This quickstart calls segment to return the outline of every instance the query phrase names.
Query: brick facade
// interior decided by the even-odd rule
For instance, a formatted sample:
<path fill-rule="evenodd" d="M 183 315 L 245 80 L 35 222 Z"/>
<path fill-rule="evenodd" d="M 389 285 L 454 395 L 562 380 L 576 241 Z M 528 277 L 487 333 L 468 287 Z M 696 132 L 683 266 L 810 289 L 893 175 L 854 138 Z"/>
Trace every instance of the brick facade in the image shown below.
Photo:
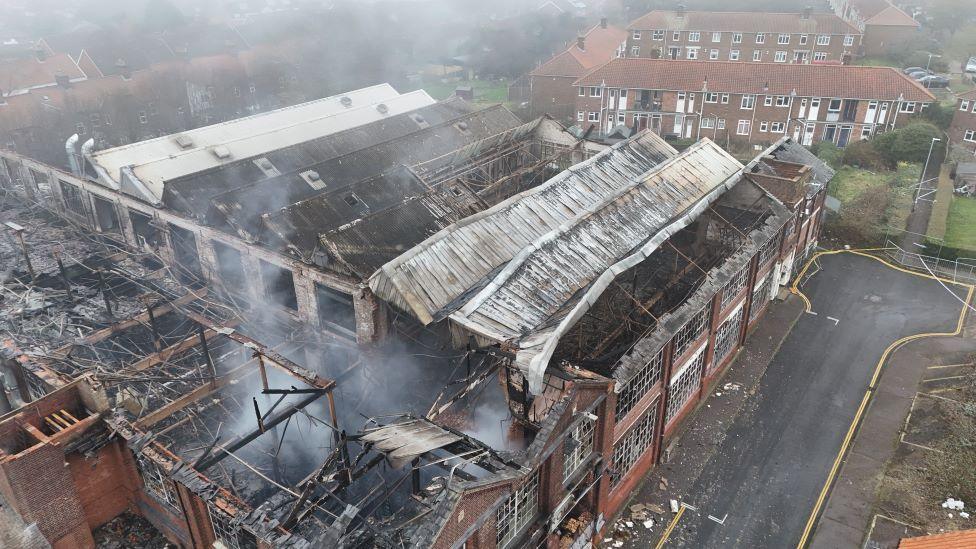
<path fill-rule="evenodd" d="M 964 151 L 971 152 L 976 156 L 976 91 L 961 95 L 957 101 L 956 108 L 948 133 L 950 143 L 957 148 Z"/>
<path fill-rule="evenodd" d="M 628 57 L 663 59 L 692 59 L 718 61 L 800 63 L 828 62 L 839 63 L 846 62 L 860 49 L 861 35 L 854 28 L 850 34 L 825 34 L 718 31 L 704 29 L 697 31 L 662 29 L 631 29 L 626 51 Z"/>

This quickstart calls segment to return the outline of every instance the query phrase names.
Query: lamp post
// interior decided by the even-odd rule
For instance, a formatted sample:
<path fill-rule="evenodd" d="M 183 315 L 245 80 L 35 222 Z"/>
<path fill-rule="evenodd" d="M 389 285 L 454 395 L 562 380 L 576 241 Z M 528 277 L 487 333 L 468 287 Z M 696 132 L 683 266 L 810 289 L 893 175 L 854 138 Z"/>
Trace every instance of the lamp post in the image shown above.
<path fill-rule="evenodd" d="M 917 206 L 918 201 L 921 195 L 921 189 L 925 182 L 925 177 L 932 153 L 936 142 L 941 142 L 941 138 L 932 138 L 927 156 L 923 168 L 913 201 L 912 210 L 914 212 Z"/>

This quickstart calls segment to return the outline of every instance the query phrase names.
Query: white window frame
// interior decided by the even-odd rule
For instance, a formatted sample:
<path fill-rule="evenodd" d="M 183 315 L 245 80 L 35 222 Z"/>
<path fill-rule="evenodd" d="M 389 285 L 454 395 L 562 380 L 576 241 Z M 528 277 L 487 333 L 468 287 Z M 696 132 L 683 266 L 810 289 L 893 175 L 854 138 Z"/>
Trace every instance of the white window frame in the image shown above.
<path fill-rule="evenodd" d="M 759 127 L 759 132 L 765 133 L 768 132 L 769 123 L 766 121 L 761 121 Z"/>
<path fill-rule="evenodd" d="M 656 30 L 652 31 L 652 40 L 657 41 L 663 41 L 665 36 L 665 31 L 663 30 Z"/>
<path fill-rule="evenodd" d="M 700 47 L 694 46 L 687 46 L 686 59 L 695 60 L 699 59 L 699 53 Z"/>
<path fill-rule="evenodd" d="M 765 44 L 765 33 L 756 33 L 755 43 L 758 44 Z"/>
<path fill-rule="evenodd" d="M 710 49 L 709 54 L 709 59 L 712 60 L 717 60 L 719 57 L 719 50 L 717 49 Z"/>
<path fill-rule="evenodd" d="M 788 58 L 788 52 L 780 50 L 775 52 L 774 62 L 781 63 L 785 63 Z"/>
<path fill-rule="evenodd" d="M 808 42 L 808 35 L 806 34 L 801 34 L 799 37 L 799 45 L 806 45 Z"/>
<path fill-rule="evenodd" d="M 961 100 L 959 110 L 962 111 L 968 111 L 969 109 L 969 104 L 970 104 L 968 100 Z"/>
<path fill-rule="evenodd" d="M 580 122 L 584 122 L 586 117 L 586 115 L 585 111 L 578 111 L 577 114 L 577 121 Z"/>
<path fill-rule="evenodd" d="M 717 129 L 720 130 L 724 130 L 726 127 L 726 120 L 723 118 L 719 118 L 717 121 Z"/>
<path fill-rule="evenodd" d="M 634 30 L 632 33 L 632 38 L 635 40 L 641 40 L 641 31 L 639 30 Z"/>
<path fill-rule="evenodd" d="M 738 44 L 742 43 L 743 39 L 743 36 L 741 32 L 733 32 L 732 35 L 732 43 L 734 44 Z"/>
<path fill-rule="evenodd" d="M 712 32 L 712 42 L 715 43 L 720 43 L 721 41 L 722 32 Z"/>
<path fill-rule="evenodd" d="M 785 126 L 784 122 L 772 122 L 770 126 L 770 133 L 776 133 L 781 134 L 785 132 Z"/>
<path fill-rule="evenodd" d="M 775 96 L 775 106 L 780 107 L 785 107 L 789 106 L 789 96 Z"/>
<path fill-rule="evenodd" d="M 597 98 L 602 97 L 603 93 L 601 87 L 597 86 L 591 86 L 589 90 L 589 97 L 593 98 Z"/>
<path fill-rule="evenodd" d="M 680 39 L 681 31 L 673 31 L 672 36 L 672 40 L 675 41 L 680 41 Z"/>
<path fill-rule="evenodd" d="M 688 41 L 694 43 L 700 42 L 701 37 L 701 33 L 698 31 L 693 31 L 688 33 Z"/>
<path fill-rule="evenodd" d="M 764 106 L 769 107 L 773 105 L 773 96 L 769 95 L 765 95 L 767 96 L 764 96 Z"/>
<path fill-rule="evenodd" d="M 844 45 L 848 47 L 853 46 L 855 37 L 852 35 L 845 35 L 844 40 Z"/>
<path fill-rule="evenodd" d="M 703 100 L 707 103 L 718 103 L 719 99 L 719 94 L 716 92 L 705 92 Z"/>
<path fill-rule="evenodd" d="M 964 141 L 969 142 L 976 142 L 976 130 L 975 130 L 970 129 L 965 131 L 964 136 Z"/>
<path fill-rule="evenodd" d="M 838 113 L 842 111 L 843 105 L 843 100 L 834 98 L 828 101 L 827 110 L 828 113 Z M 834 106 L 836 103 L 836 109 Z"/>
<path fill-rule="evenodd" d="M 827 52 L 817 51 L 819 52 L 814 52 L 813 57 L 813 61 L 826 61 L 828 58 L 828 54 Z"/>
<path fill-rule="evenodd" d="M 580 86 L 578 90 L 578 96 L 581 97 L 585 97 L 586 93 L 586 87 Z"/>
<path fill-rule="evenodd" d="M 753 110 L 755 107 L 756 99 L 756 95 L 752 94 L 743 94 L 740 101 L 740 110 Z"/>
<path fill-rule="evenodd" d="M 715 119 L 711 117 L 706 116 L 701 119 L 700 125 L 701 129 L 715 129 Z"/>
<path fill-rule="evenodd" d="M 590 111 L 589 113 L 588 111 L 588 116 L 587 121 L 590 122 L 600 122 L 600 113 L 595 111 Z"/>
<path fill-rule="evenodd" d="M 732 61 L 736 61 L 740 60 L 740 50 L 734 49 L 729 51 L 729 60 Z"/>
<path fill-rule="evenodd" d="M 790 34 L 779 33 L 777 39 L 777 44 L 782 45 L 788 45 L 790 42 Z"/>
<path fill-rule="evenodd" d="M 753 53 L 753 62 L 757 62 L 761 61 L 763 52 L 763 50 L 754 50 Z"/>
<path fill-rule="evenodd" d="M 587 417 L 583 417 L 573 428 L 570 436 L 574 445 L 570 451 L 565 456 L 563 463 L 563 483 L 569 481 L 572 477 L 578 473 L 587 460 L 593 453 L 594 443 L 595 422 Z"/>
<path fill-rule="evenodd" d="M 739 120 L 738 122 L 736 131 L 737 135 L 746 136 L 751 135 L 751 120 Z"/>
<path fill-rule="evenodd" d="M 730 98 L 730 94 L 724 92 L 721 96 L 721 104 L 729 104 Z"/>
<path fill-rule="evenodd" d="M 631 51 L 631 56 L 634 57 L 639 57 L 640 53 L 640 46 L 632 46 Z"/>
<path fill-rule="evenodd" d="M 816 44 L 822 46 L 826 46 L 830 44 L 830 35 L 826 35 L 822 34 L 821 35 L 817 35 Z"/>

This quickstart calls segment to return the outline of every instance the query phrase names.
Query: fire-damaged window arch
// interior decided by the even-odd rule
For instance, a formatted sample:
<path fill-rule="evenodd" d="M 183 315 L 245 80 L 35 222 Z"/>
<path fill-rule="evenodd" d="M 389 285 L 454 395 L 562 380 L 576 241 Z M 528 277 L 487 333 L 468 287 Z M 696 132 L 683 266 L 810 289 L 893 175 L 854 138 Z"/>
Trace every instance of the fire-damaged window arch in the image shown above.
<path fill-rule="evenodd" d="M 233 523 L 232 517 L 216 507 L 212 501 L 207 504 L 208 513 L 215 538 L 221 542 L 228 549 L 257 549 L 257 539 L 253 534 L 242 529 Z"/>
<path fill-rule="evenodd" d="M 496 541 L 498 549 L 504 549 L 515 546 L 513 542 L 517 541 L 538 513 L 539 503 L 539 474 L 536 470 L 526 480 L 523 485 L 515 490 L 502 504 L 496 512 Z"/>
<path fill-rule="evenodd" d="M 615 444 L 611 460 L 611 465 L 615 473 L 611 478 L 611 486 L 616 486 L 626 474 L 636 463 L 653 445 L 658 405 L 659 399 L 655 399 L 654 403 L 650 406 L 641 419 Z"/>
<path fill-rule="evenodd" d="M 616 418 L 619 422 L 662 377 L 664 357 L 664 347 L 657 352 L 653 358 L 643 365 L 617 396 L 616 409 Z"/>
<path fill-rule="evenodd" d="M 145 492 L 160 503 L 178 511 L 181 509 L 177 492 L 176 486 L 173 480 L 167 477 L 160 466 L 154 462 L 144 457 L 138 458 L 138 467 L 142 475 Z"/>

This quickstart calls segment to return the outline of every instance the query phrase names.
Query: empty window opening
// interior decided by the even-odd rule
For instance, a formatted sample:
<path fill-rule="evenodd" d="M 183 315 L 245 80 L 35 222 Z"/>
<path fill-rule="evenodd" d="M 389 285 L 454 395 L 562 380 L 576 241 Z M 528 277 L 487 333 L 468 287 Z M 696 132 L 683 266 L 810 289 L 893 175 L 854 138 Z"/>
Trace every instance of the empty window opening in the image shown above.
<path fill-rule="evenodd" d="M 203 279 L 202 274 L 196 240 L 194 233 L 171 224 L 169 224 L 169 229 L 175 262 L 180 278 L 185 281 L 192 282 L 194 278 L 199 279 Z"/>
<path fill-rule="evenodd" d="M 86 216 L 86 210 L 82 193 L 80 189 L 74 185 L 59 180 L 62 197 L 67 210 L 81 216 Z"/>
<path fill-rule="evenodd" d="M 115 206 L 112 202 L 93 195 L 95 214 L 99 228 L 103 232 L 108 233 L 121 234 L 121 229 L 117 212 Z"/>
<path fill-rule="evenodd" d="M 261 263 L 261 271 L 265 292 L 265 296 L 274 303 L 296 311 L 298 310 L 297 296 L 292 272 L 288 270 L 262 260 Z"/>
<path fill-rule="evenodd" d="M 158 250 L 159 241 L 157 228 L 152 225 L 152 218 L 144 214 L 134 211 L 130 211 L 129 216 L 137 244 L 144 249 L 153 251 Z"/>
<path fill-rule="evenodd" d="M 315 288 L 318 311 L 318 318 L 323 326 L 332 326 L 341 328 L 354 336 L 356 328 L 353 300 L 351 296 L 315 282 Z"/>
<path fill-rule="evenodd" d="M 246 279 L 243 267 L 243 258 L 240 251 L 232 247 L 217 241 L 213 241 L 214 252 L 216 259 L 218 272 L 222 283 L 227 290 L 236 293 L 246 293 Z"/>

